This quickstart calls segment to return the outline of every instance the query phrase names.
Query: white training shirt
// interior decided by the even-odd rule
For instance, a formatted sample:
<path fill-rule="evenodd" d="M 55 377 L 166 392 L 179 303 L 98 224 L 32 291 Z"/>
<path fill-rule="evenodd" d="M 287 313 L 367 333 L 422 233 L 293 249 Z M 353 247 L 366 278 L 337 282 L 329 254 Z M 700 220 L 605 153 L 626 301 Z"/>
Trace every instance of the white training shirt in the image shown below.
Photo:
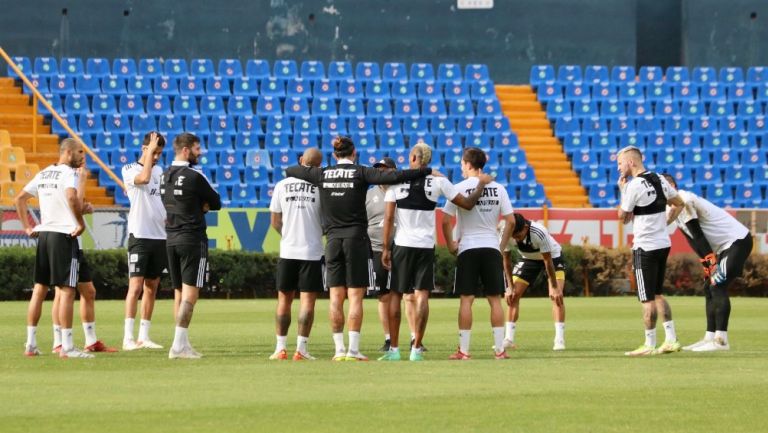
<path fill-rule="evenodd" d="M 308 182 L 293 177 L 289 177 L 278 182 L 275 186 L 270 205 L 270 211 L 274 213 L 282 213 L 283 226 L 280 247 L 280 257 L 285 259 L 306 260 L 316 261 L 322 258 L 324 249 L 322 241 L 321 210 L 319 187 Z"/>
<path fill-rule="evenodd" d="M 648 251 L 671 247 L 671 243 L 667 229 L 666 212 L 647 215 L 634 215 L 633 220 L 633 230 L 634 238 L 632 249 L 641 249 Z M 636 206 L 646 206 L 656 201 L 656 192 L 652 185 L 641 177 L 634 177 L 627 184 L 621 195 L 621 209 L 625 212 L 633 212 Z M 677 196 L 677 191 L 662 177 L 654 173 L 661 181 L 662 190 L 667 200 Z"/>
<path fill-rule="evenodd" d="M 550 253 L 553 260 L 561 256 L 562 248 L 559 243 L 555 240 L 544 226 L 535 221 L 531 221 L 528 235 L 524 241 L 517 241 L 511 237 L 504 251 L 511 251 L 515 246 L 523 259 L 543 261 L 542 253 Z M 499 238 L 500 238 L 507 223 L 502 220 L 499 224 Z"/>
<path fill-rule="evenodd" d="M 165 223 L 166 217 L 166 211 L 161 199 L 160 188 L 160 182 L 163 171 L 158 165 L 152 167 L 149 183 L 142 185 L 135 184 L 135 179 L 143 169 L 143 164 L 136 162 L 124 165 L 122 172 L 122 176 L 130 203 L 130 208 L 128 218 L 128 232 L 136 238 L 143 239 L 166 239 Z"/>
<path fill-rule="evenodd" d="M 433 248 L 435 244 L 435 210 L 419 210 L 402 208 L 398 206 L 395 213 L 395 223 L 398 228 L 394 240 L 396 245 L 400 246 L 418 248 Z M 427 200 L 433 204 L 442 196 L 450 202 L 460 193 L 447 178 L 428 175 L 424 181 L 424 194 Z M 388 188 L 384 199 L 387 203 L 409 198 L 411 183 L 403 183 Z"/>
<path fill-rule="evenodd" d="M 455 231 L 458 244 L 458 254 L 470 249 L 483 248 L 493 248 L 499 251 L 499 240 L 496 230 L 497 223 L 500 215 L 505 216 L 514 213 L 506 188 L 494 181 L 485 186 L 483 194 L 473 209 L 469 211 L 459 208 L 449 201 L 442 211 L 449 216 L 456 216 L 457 220 Z M 477 177 L 471 177 L 455 185 L 456 191 L 469 196 L 477 185 L 479 181 Z"/>
<path fill-rule="evenodd" d="M 693 219 L 697 219 L 704 235 L 713 251 L 718 255 L 731 246 L 736 240 L 743 239 L 749 234 L 749 230 L 730 214 L 719 207 L 689 191 L 678 190 L 678 194 L 685 201 L 685 206 L 675 222 L 678 227 L 690 236 L 690 232 L 685 224 Z"/>
<path fill-rule="evenodd" d="M 66 190 L 71 188 L 77 190 L 78 176 L 76 169 L 64 164 L 54 164 L 37 173 L 33 179 L 23 188 L 26 192 L 38 198 L 40 206 L 40 224 L 34 228 L 34 232 L 56 232 L 68 234 L 74 231 L 77 226 L 77 221 L 68 203 Z"/>

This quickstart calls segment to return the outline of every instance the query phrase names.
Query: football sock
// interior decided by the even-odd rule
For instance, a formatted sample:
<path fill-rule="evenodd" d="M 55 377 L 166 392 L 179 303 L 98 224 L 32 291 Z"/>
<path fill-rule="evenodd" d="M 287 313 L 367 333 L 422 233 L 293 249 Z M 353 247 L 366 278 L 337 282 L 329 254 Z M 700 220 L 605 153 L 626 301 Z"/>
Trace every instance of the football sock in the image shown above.
<path fill-rule="evenodd" d="M 471 330 L 459 330 L 459 350 L 465 354 L 469 354 L 470 340 L 471 334 Z"/>
<path fill-rule="evenodd" d="M 97 342 L 95 327 L 95 322 L 85 322 L 82 324 L 85 335 L 85 346 L 89 346 Z"/>
<path fill-rule="evenodd" d="M 151 321 L 142 319 L 140 322 L 140 325 L 138 337 L 138 341 L 148 341 L 150 340 L 149 336 L 149 332 L 151 324 Z"/>
<path fill-rule="evenodd" d="M 133 330 L 135 322 L 135 318 L 125 318 L 124 329 L 124 340 L 133 340 Z"/>

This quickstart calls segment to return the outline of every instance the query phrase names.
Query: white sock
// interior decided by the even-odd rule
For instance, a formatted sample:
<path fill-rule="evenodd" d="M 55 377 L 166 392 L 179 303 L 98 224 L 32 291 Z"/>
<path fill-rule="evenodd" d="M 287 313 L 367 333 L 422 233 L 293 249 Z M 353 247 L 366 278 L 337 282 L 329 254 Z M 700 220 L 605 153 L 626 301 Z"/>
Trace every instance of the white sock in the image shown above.
<path fill-rule="evenodd" d="M 308 352 L 308 337 L 298 336 L 297 339 L 297 347 L 296 351 L 303 354 L 307 354 Z"/>
<path fill-rule="evenodd" d="M 459 350 L 465 354 L 469 354 L 470 340 L 471 334 L 471 330 L 459 330 Z"/>
<path fill-rule="evenodd" d="M 348 336 L 349 334 L 349 352 L 352 353 L 359 353 L 360 333 L 360 332 L 353 331 L 349 331 Z"/>
<path fill-rule="evenodd" d="M 399 347 L 390 347 L 390 351 L 394 353 L 399 353 Z"/>
<path fill-rule="evenodd" d="M 85 335 L 85 346 L 89 346 L 97 342 L 95 327 L 95 322 L 85 322 L 82 324 Z"/>
<path fill-rule="evenodd" d="M 391 334 L 387 333 L 385 335 L 384 333 L 385 339 L 385 341 L 390 341 L 391 339 Z"/>
<path fill-rule="evenodd" d="M 72 328 L 61 328 L 62 344 L 62 352 L 68 352 L 74 349 L 73 336 Z"/>
<path fill-rule="evenodd" d="M 287 336 L 284 336 L 276 335 L 276 345 L 275 352 L 278 352 L 282 350 L 286 350 L 287 340 Z"/>
<path fill-rule="evenodd" d="M 124 340 L 133 340 L 133 330 L 135 322 L 135 318 L 125 318 L 124 325 Z"/>
<path fill-rule="evenodd" d="M 140 325 L 138 337 L 138 341 L 142 341 L 142 342 L 150 340 L 149 336 L 149 332 L 151 324 L 151 321 L 142 319 L 140 322 Z"/>
<path fill-rule="evenodd" d="M 62 341 L 61 328 L 59 325 L 53 325 L 53 348 L 55 348 L 62 345 Z"/>
<path fill-rule="evenodd" d="M 565 322 L 555 322 L 555 339 L 559 341 L 564 341 Z"/>
<path fill-rule="evenodd" d="M 716 331 L 714 337 L 716 339 L 721 339 L 725 345 L 729 342 L 728 341 L 727 331 Z"/>
<path fill-rule="evenodd" d="M 514 342 L 515 338 L 516 324 L 515 322 L 506 322 L 506 330 L 505 339 Z"/>
<path fill-rule="evenodd" d="M 495 349 L 496 353 L 500 353 L 504 351 L 503 344 L 505 329 L 504 327 L 492 327 L 492 331 Z"/>
<path fill-rule="evenodd" d="M 188 328 L 184 328 L 177 326 L 175 328 L 175 333 L 173 342 L 172 346 L 172 350 L 179 352 L 183 350 L 188 344 Z"/>
<path fill-rule="evenodd" d="M 665 342 L 676 342 L 677 340 L 674 323 L 675 322 L 671 320 L 667 322 L 662 323 L 665 331 Z"/>
<path fill-rule="evenodd" d="M 340 353 L 345 353 L 346 349 L 344 343 L 344 336 L 342 332 L 338 332 L 340 333 L 333 333 L 333 340 L 335 344 L 335 351 L 337 354 Z"/>
<path fill-rule="evenodd" d="M 645 345 L 649 347 L 656 347 L 657 340 L 656 337 L 656 329 L 653 329 L 649 330 L 645 330 Z"/>
<path fill-rule="evenodd" d="M 707 341 L 713 341 L 715 337 L 716 333 L 714 332 L 706 331 L 705 334 L 704 340 Z"/>
<path fill-rule="evenodd" d="M 37 345 L 36 338 L 36 334 L 37 326 L 27 326 L 27 339 L 26 344 L 30 346 L 36 347 Z"/>

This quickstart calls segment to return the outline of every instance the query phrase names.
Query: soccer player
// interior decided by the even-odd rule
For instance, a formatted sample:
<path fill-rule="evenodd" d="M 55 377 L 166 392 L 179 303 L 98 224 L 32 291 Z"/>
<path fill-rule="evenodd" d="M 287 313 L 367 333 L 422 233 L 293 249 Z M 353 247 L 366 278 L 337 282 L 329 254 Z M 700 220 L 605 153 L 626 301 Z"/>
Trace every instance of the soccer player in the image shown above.
<path fill-rule="evenodd" d="M 61 346 L 59 356 L 63 358 L 93 358 L 91 354 L 81 351 L 74 347 L 72 328 L 73 320 L 73 307 L 75 292 L 79 279 L 78 273 L 82 255 L 77 238 L 84 232 L 85 223 L 82 215 L 86 205 L 78 192 L 79 184 L 77 168 L 84 164 L 84 151 L 81 144 L 74 139 L 68 138 L 61 142 L 58 163 L 50 166 L 40 172 L 28 183 L 17 197 L 15 203 L 20 220 L 26 234 L 31 237 L 38 237 L 36 260 L 34 272 L 35 287 L 28 313 L 28 320 L 32 318 L 33 326 L 28 321 L 28 336 L 24 354 L 30 356 L 36 356 L 42 354 L 37 347 L 35 336 L 37 323 L 35 319 L 39 320 L 40 310 L 48 287 L 53 286 L 57 292 L 53 312 L 58 316 L 53 322 L 61 327 Z M 34 227 L 29 224 L 27 201 L 33 197 L 38 197 L 40 206 L 40 224 Z"/>
<path fill-rule="evenodd" d="M 549 296 L 552 301 L 552 312 L 555 325 L 555 334 L 553 350 L 558 351 L 565 350 L 565 340 L 564 336 L 565 322 L 565 310 L 563 298 L 563 293 L 565 281 L 565 265 L 561 256 L 562 248 L 543 225 L 529 220 L 519 213 L 514 213 L 515 227 L 511 236 L 515 242 L 509 242 L 503 251 L 503 260 L 506 279 L 509 285 L 506 292 L 505 297 L 508 307 L 505 337 L 503 345 L 505 349 L 516 349 L 515 337 L 516 323 L 519 317 L 519 302 L 529 285 L 537 279 L 540 273 L 544 271 L 547 278 L 549 290 Z M 512 268 L 511 252 L 514 243 L 522 258 Z"/>
<path fill-rule="evenodd" d="M 636 349 L 625 353 L 628 356 L 643 356 L 680 351 L 681 347 L 676 335 L 671 308 L 662 293 L 666 264 L 670 249 L 671 243 L 666 226 L 673 221 L 667 221 L 666 206 L 670 205 L 677 213 L 684 203 L 675 190 L 658 174 L 644 169 L 642 152 L 632 145 L 620 150 L 617 159 L 617 164 L 620 177 L 618 183 L 621 194 L 621 203 L 618 212 L 619 220 L 625 224 L 632 222 L 634 238 L 632 247 L 634 271 L 639 299 L 643 306 L 643 316 L 645 328 L 645 342 Z M 656 349 L 656 323 L 658 315 L 662 315 L 666 341 Z"/>
<path fill-rule="evenodd" d="M 503 268 L 501 249 L 506 246 L 514 226 L 513 210 L 506 188 L 495 182 L 491 182 L 483 187 L 481 196 L 472 210 L 457 209 L 456 205 L 451 202 L 447 203 L 443 210 L 446 215 L 442 223 L 442 231 L 450 252 L 458 255 L 457 259 L 454 292 L 460 295 L 460 306 L 458 318 L 459 332 L 459 346 L 457 351 L 448 358 L 454 360 L 467 360 L 471 359 L 469 350 L 472 324 L 472 306 L 475 296 L 485 296 L 491 308 L 491 321 L 496 359 L 508 359 L 509 357 L 503 348 L 504 328 L 503 310 L 501 304 L 501 296 L 505 291 Z M 486 154 L 479 148 L 469 147 L 464 150 L 461 162 L 462 176 L 466 179 L 454 187 L 460 192 L 470 196 L 480 185 L 483 169 L 487 160 Z M 500 240 L 495 231 L 500 214 L 507 223 Z M 457 242 L 453 241 L 452 216 L 456 217 Z M 482 281 L 482 290 L 478 286 L 478 280 Z"/>
<path fill-rule="evenodd" d="M 460 208 L 470 210 L 474 207 L 483 192 L 483 187 L 494 179 L 482 173 L 478 180 L 478 186 L 468 197 L 461 194 L 447 178 L 430 176 L 390 187 L 385 194 L 386 210 L 384 219 L 382 263 L 384 267 L 391 270 L 389 327 L 391 335 L 391 346 L 389 351 L 378 360 L 398 362 L 401 358 L 399 348 L 399 331 L 401 319 L 400 307 L 403 294 L 412 294 L 415 298 L 415 340 L 412 345 L 409 357 L 411 361 L 423 361 L 422 343 L 429 313 L 428 298 L 430 291 L 434 289 L 435 210 L 438 198 L 443 197 Z M 428 167 L 432 160 L 432 149 L 424 143 L 418 143 L 412 147 L 409 156 L 410 168 L 416 169 Z M 398 228 L 394 238 L 394 247 L 390 248 L 390 241 L 395 223 Z"/>
<path fill-rule="evenodd" d="M 731 309 L 728 289 L 732 282 L 743 274 L 744 266 L 753 248 L 753 240 L 750 231 L 731 215 L 719 207 L 689 191 L 677 190 L 685 204 L 675 221 L 693 250 L 699 255 L 705 273 L 704 286 L 707 327 L 704 339 L 683 348 L 683 350 L 702 352 L 725 350 L 730 349 L 727 331 Z M 674 178 L 668 175 L 664 175 L 666 179 L 673 187 L 678 188 Z"/>
<path fill-rule="evenodd" d="M 271 224 L 277 232 L 281 234 L 280 253 L 276 275 L 276 283 L 278 291 L 278 301 L 275 322 L 277 341 L 275 351 L 268 359 L 275 360 L 287 360 L 286 341 L 291 319 L 291 307 L 295 294 L 299 291 L 300 299 L 299 326 L 296 349 L 292 360 L 315 360 L 308 350 L 308 340 L 314 319 L 315 305 L 318 294 L 324 291 L 322 255 L 323 251 L 319 190 L 317 186 L 308 182 L 289 177 L 277 182 L 270 204 Z M 319 167 L 322 162 L 322 155 L 318 148 L 308 148 L 303 155 L 299 163 L 313 167 Z"/>
<path fill-rule="evenodd" d="M 292 166 L 286 170 L 286 175 L 310 182 L 320 187 L 322 211 L 327 242 L 325 250 L 326 272 L 326 282 L 330 289 L 330 318 L 335 346 L 334 361 L 368 361 L 367 357 L 360 352 L 359 348 L 363 311 L 363 298 L 366 288 L 374 285 L 370 241 L 367 234 L 368 224 L 365 205 L 365 198 L 368 187 L 373 184 L 394 184 L 423 177 L 431 173 L 430 169 L 394 171 L 382 171 L 354 163 L 356 152 L 354 144 L 350 138 L 339 136 L 333 140 L 334 155 L 337 165 L 322 168 L 318 167 Z M 343 306 L 346 296 L 351 301 L 348 313 L 349 331 L 349 350 L 345 349 L 343 336 L 344 318 Z"/>
<path fill-rule="evenodd" d="M 122 168 L 122 176 L 131 205 L 128 217 L 128 229 L 129 233 L 128 248 L 129 283 L 125 303 L 125 316 L 123 350 L 150 349 L 162 349 L 162 346 L 152 341 L 149 336 L 152 315 L 161 275 L 166 272 L 167 262 L 165 222 L 166 214 L 160 195 L 160 180 L 163 170 L 157 165 L 167 140 L 158 132 L 150 132 L 145 135 L 142 146 L 142 154 L 138 162 L 127 164 Z M 138 340 L 134 340 L 133 331 L 137 309 L 138 297 L 142 293 L 141 317 Z"/>
<path fill-rule="evenodd" d="M 201 153 L 200 138 L 190 133 L 185 132 L 176 136 L 173 143 L 175 155 L 172 165 L 163 173 L 160 184 L 162 201 L 167 214 L 166 221 L 168 268 L 173 289 L 180 292 L 181 301 L 176 318 L 175 336 L 169 354 L 169 358 L 199 359 L 202 355 L 193 349 L 189 341 L 188 330 L 192 318 L 194 307 L 199 296 L 199 291 L 208 280 L 208 240 L 206 232 L 205 211 L 221 209 L 220 196 L 202 173 L 191 167 L 196 164 Z"/>

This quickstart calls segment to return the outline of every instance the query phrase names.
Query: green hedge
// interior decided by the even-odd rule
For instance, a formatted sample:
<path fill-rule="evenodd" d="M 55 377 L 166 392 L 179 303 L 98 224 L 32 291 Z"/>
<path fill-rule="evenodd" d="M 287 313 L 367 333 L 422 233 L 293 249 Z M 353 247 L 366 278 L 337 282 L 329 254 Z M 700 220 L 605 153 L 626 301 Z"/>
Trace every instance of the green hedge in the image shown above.
<path fill-rule="evenodd" d="M 628 249 L 609 249 L 598 247 L 582 247 L 565 245 L 562 252 L 566 265 L 566 296 L 582 296 L 586 294 L 601 296 L 632 293 L 632 287 L 627 279 L 630 274 L 631 255 Z M 210 283 L 201 296 L 215 298 L 248 298 L 271 297 L 275 295 L 274 276 L 278 255 L 235 251 L 210 250 Z M 4 284 L 0 285 L 0 300 L 13 300 L 28 299 L 32 283 L 35 253 L 34 249 L 16 247 L 0 248 L 0 275 L 3 275 Z M 125 250 L 90 250 L 85 253 L 93 271 L 93 277 L 100 299 L 123 299 L 127 289 L 127 266 Z M 669 257 L 665 285 L 666 292 L 670 294 L 691 295 L 702 293 L 700 264 L 693 254 L 681 254 Z M 761 255 L 752 255 L 746 265 L 744 278 L 737 281 L 732 288 L 733 295 L 768 296 L 768 259 Z M 444 248 L 437 248 L 435 279 L 438 291 L 449 296 L 453 285 L 455 258 Z M 547 288 L 542 274 L 529 288 L 528 296 L 546 296 Z M 163 280 L 160 297 L 172 297 L 168 281 Z"/>

